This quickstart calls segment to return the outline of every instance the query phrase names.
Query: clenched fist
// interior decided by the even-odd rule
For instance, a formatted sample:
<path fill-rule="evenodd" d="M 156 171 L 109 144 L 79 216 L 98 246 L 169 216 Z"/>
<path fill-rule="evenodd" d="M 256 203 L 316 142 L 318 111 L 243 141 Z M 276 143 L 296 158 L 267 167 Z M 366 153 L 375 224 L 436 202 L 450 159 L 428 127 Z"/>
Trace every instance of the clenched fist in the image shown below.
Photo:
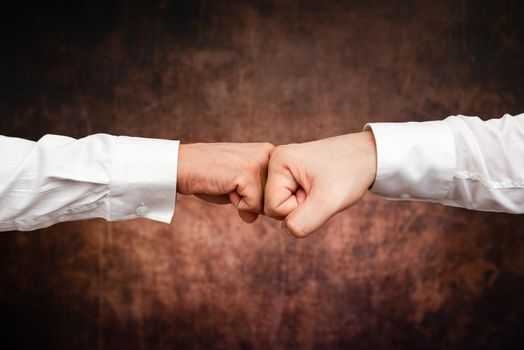
<path fill-rule="evenodd" d="M 265 190 L 265 215 L 278 219 L 283 219 L 282 230 L 290 237 L 304 237 L 310 234 L 336 214 L 350 207 L 360 200 L 374 181 L 376 170 L 376 149 L 373 134 L 369 131 L 351 134 L 300 144 L 293 144 L 276 147 L 271 156 L 268 173 L 268 178 Z"/>
<path fill-rule="evenodd" d="M 194 144 L 180 145 L 177 181 L 177 193 L 195 195 L 203 199 L 214 203 L 223 204 L 231 203 L 238 209 L 240 217 L 248 223 L 255 221 L 259 214 L 263 213 L 264 195 L 264 188 L 267 176 L 267 165 L 274 146 L 268 143 L 248 143 L 244 144 L 230 143 L 217 143 L 213 144 Z"/>

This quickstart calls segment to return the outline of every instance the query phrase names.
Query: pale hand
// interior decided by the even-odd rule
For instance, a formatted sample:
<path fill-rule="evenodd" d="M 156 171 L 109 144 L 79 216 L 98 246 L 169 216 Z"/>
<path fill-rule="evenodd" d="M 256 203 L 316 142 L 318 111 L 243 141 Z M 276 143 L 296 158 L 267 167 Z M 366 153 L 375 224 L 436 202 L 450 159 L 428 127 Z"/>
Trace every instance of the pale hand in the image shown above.
<path fill-rule="evenodd" d="M 304 237 L 310 234 L 336 214 L 350 207 L 360 200 L 374 181 L 376 172 L 376 148 L 373 136 L 370 131 L 339 136 L 301 144 L 293 144 L 276 147 L 271 156 L 265 193 L 265 214 L 276 219 L 283 219 L 282 231 L 291 237 Z"/>

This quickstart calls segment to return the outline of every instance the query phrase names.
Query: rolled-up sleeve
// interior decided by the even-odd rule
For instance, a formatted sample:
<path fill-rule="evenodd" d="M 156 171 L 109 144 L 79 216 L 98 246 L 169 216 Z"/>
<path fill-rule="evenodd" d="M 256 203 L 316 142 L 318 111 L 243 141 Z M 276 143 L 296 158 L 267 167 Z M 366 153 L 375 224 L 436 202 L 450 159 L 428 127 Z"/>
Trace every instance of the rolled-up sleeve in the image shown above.
<path fill-rule="evenodd" d="M 501 118 L 484 121 L 477 117 L 452 116 L 440 121 L 397 123 L 371 123 L 366 125 L 364 129 L 371 129 L 375 138 L 377 150 L 377 176 L 370 191 L 390 199 L 427 201 L 478 210 L 517 213 L 524 213 L 524 114 L 516 116 L 506 115 Z"/>
<path fill-rule="evenodd" d="M 96 134 L 78 140 L 69 137 L 54 135 L 46 135 L 36 142 L 10 137 L 0 136 L 0 161 L 2 165 L 0 172 L 0 230 L 31 230 L 49 226 L 57 222 L 79 220 L 99 217 L 112 221 L 124 220 L 142 217 L 167 223 L 171 222 L 175 207 L 178 151 L 179 142 L 166 140 Z"/>

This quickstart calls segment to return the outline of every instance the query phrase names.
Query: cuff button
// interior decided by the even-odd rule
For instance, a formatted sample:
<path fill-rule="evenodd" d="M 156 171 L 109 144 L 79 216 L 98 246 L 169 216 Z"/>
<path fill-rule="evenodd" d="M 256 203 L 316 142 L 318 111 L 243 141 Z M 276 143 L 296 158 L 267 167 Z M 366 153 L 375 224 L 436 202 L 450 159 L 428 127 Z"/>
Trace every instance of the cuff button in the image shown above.
<path fill-rule="evenodd" d="M 145 215 L 147 211 L 147 207 L 145 206 L 143 202 L 137 207 L 136 212 L 136 214 L 140 216 L 144 216 Z"/>

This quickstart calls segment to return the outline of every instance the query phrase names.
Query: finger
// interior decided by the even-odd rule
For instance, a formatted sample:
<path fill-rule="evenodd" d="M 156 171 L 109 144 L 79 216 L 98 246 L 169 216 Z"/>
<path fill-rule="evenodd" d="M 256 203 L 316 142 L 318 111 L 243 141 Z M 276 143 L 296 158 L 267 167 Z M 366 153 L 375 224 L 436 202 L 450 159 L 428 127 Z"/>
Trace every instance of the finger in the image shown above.
<path fill-rule="evenodd" d="M 274 145 L 267 144 L 263 156 L 259 160 L 258 173 L 251 173 L 248 178 L 247 184 L 237 186 L 236 192 L 239 194 L 239 200 L 236 204 L 240 211 L 245 212 L 257 213 L 256 217 L 252 215 L 249 219 L 253 221 L 258 217 L 258 213 L 263 213 L 264 199 L 264 193 L 267 180 L 269 157 L 274 148 Z"/>
<path fill-rule="evenodd" d="M 302 204 L 305 200 L 306 199 L 306 195 L 305 190 L 300 187 L 296 192 L 295 195 L 298 205 Z"/>
<path fill-rule="evenodd" d="M 241 197 L 236 206 L 239 210 L 252 212 L 255 213 L 259 213 L 263 211 L 263 198 L 264 190 L 260 176 L 259 170 L 256 174 L 250 175 L 238 184 L 236 189 L 236 193 Z"/>
<path fill-rule="evenodd" d="M 205 201 L 216 204 L 229 204 L 232 202 L 231 201 L 228 195 L 213 195 L 199 194 L 195 194 L 195 196 Z"/>
<path fill-rule="evenodd" d="M 230 192 L 228 196 L 231 204 L 232 203 L 237 209 L 239 204 L 239 203 L 241 200 L 241 196 L 235 191 L 231 192 Z"/>
<path fill-rule="evenodd" d="M 325 191 L 321 191 L 313 189 L 302 203 L 287 216 L 283 224 L 283 228 L 285 228 L 298 238 L 306 237 L 318 229 L 333 216 L 340 211 L 334 199 L 329 197 Z"/>
<path fill-rule="evenodd" d="M 298 200 L 295 194 L 299 187 L 290 171 L 286 169 L 276 169 L 270 164 L 268 177 L 265 189 L 264 208 L 265 214 L 273 218 L 279 219 L 283 218 L 293 211 L 298 205 Z"/>
<path fill-rule="evenodd" d="M 238 213 L 242 220 L 247 223 L 252 223 L 256 221 L 259 215 L 255 213 L 239 210 Z"/>
<path fill-rule="evenodd" d="M 302 203 L 306 200 L 306 193 L 300 186 L 297 191 L 292 195 L 283 203 L 280 204 L 276 211 L 280 212 L 280 215 L 274 215 L 273 218 L 279 220 L 284 220 L 286 216 L 290 213 Z"/>

